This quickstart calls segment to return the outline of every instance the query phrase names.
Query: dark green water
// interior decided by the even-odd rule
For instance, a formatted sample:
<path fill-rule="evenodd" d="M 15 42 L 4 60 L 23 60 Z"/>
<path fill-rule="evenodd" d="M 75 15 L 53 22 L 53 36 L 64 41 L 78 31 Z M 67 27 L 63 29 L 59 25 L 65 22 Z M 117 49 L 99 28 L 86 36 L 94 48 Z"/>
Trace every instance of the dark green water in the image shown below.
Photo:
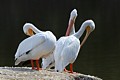
<path fill-rule="evenodd" d="M 14 64 L 14 55 L 16 51 L 18 45 L 23 39 L 27 37 L 22 31 L 22 27 L 26 22 L 30 22 L 37 26 L 40 30 L 51 30 L 56 36 L 58 38 L 64 35 L 67 28 L 67 25 L 69 17 L 69 13 L 70 13 L 72 9 L 76 8 L 78 11 L 78 16 L 76 20 L 76 31 L 78 30 L 83 21 L 87 20 L 88 19 L 93 19 L 96 25 L 96 27 L 95 31 L 91 33 L 91 34 L 82 48 L 76 61 L 74 64 L 74 71 L 75 71 L 86 74 L 97 76 L 105 80 L 120 80 L 120 51 L 119 53 L 120 47 L 120 1 L 118 0 L 66 0 L 63 1 L 59 0 L 60 1 L 52 0 L 41 0 L 43 1 L 37 0 L 32 1 L 28 0 L 18 1 L 14 0 L 10 0 L 6 2 L 4 1 L 0 1 L 0 33 L 1 31 L 0 38 L 0 43 L 1 41 L 0 48 L 0 66 L 13 66 Z"/>

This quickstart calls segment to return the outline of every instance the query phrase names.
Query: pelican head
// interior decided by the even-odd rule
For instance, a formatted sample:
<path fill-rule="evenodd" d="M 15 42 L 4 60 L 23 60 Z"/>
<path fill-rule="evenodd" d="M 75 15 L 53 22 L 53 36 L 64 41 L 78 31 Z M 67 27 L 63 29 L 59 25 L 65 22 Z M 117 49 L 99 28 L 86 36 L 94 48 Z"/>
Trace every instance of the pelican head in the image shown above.
<path fill-rule="evenodd" d="M 71 13 L 70 15 L 70 19 L 75 20 L 78 14 L 77 15 L 77 10 L 75 8 Z"/>
<path fill-rule="evenodd" d="M 87 31 L 92 32 L 95 28 L 95 22 L 94 24 L 93 20 L 86 20 L 83 24 L 84 26 L 84 23 L 87 27 L 86 28 Z"/>
<path fill-rule="evenodd" d="M 86 34 L 81 44 L 81 46 L 82 46 L 88 37 L 91 32 L 95 29 L 95 22 L 94 24 L 93 20 L 87 20 L 81 25 L 86 27 Z"/>
<path fill-rule="evenodd" d="M 70 35 L 71 34 L 75 33 L 74 25 L 76 18 L 78 14 L 77 15 L 77 10 L 75 9 L 71 11 L 73 12 L 70 13 L 70 17 L 68 27 L 66 32 L 66 36 Z"/>
<path fill-rule="evenodd" d="M 32 28 L 34 25 L 30 23 L 25 23 L 24 27 L 23 25 L 23 30 L 26 35 L 32 36 L 33 35 L 33 31 Z"/>

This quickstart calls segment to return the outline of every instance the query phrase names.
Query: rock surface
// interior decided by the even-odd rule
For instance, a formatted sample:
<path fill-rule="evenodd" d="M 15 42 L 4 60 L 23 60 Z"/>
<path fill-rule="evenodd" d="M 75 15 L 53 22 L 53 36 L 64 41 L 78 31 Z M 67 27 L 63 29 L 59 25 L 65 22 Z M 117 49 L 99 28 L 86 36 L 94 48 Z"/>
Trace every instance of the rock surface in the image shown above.
<path fill-rule="evenodd" d="M 31 67 L 0 67 L 0 80 L 102 80 L 102 79 L 92 76 L 82 74 L 78 73 L 73 74 L 65 72 L 62 73 L 56 72 L 53 70 L 42 70 L 38 71 L 34 70 L 31 70 Z"/>

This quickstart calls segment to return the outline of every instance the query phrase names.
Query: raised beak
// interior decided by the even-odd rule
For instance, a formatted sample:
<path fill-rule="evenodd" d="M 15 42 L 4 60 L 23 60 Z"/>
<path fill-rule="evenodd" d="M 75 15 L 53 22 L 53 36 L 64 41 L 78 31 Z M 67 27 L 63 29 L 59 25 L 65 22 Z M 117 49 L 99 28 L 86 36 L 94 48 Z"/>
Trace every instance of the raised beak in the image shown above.
<path fill-rule="evenodd" d="M 90 28 L 89 25 L 86 29 L 86 34 L 82 42 L 81 43 L 81 48 L 87 39 L 90 33 Z"/>
<path fill-rule="evenodd" d="M 34 35 L 33 30 L 32 29 L 28 29 L 28 31 L 27 35 L 31 36 Z"/>
<path fill-rule="evenodd" d="M 66 36 L 69 36 L 71 30 L 73 25 L 74 25 L 74 20 L 71 19 L 66 32 Z"/>
<path fill-rule="evenodd" d="M 71 11 L 73 12 L 70 13 L 70 16 L 68 26 L 66 33 L 66 36 L 69 36 L 72 30 L 72 32 L 76 31 L 72 29 L 74 26 L 75 20 L 77 16 L 77 10 L 75 9 Z"/>

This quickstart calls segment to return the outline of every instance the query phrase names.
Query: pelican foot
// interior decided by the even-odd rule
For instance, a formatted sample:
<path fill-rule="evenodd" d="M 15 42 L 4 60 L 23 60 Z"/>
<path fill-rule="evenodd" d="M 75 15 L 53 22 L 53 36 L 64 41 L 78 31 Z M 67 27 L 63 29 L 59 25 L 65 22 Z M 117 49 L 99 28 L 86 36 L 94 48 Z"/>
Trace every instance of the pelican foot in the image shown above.
<path fill-rule="evenodd" d="M 72 74 L 76 74 L 78 72 L 74 72 L 70 70 L 67 70 L 65 67 L 64 71 Z"/>
<path fill-rule="evenodd" d="M 64 71 L 69 73 L 70 71 L 65 68 Z"/>
<path fill-rule="evenodd" d="M 68 73 L 75 74 L 76 74 L 76 72 L 71 71 Z"/>

